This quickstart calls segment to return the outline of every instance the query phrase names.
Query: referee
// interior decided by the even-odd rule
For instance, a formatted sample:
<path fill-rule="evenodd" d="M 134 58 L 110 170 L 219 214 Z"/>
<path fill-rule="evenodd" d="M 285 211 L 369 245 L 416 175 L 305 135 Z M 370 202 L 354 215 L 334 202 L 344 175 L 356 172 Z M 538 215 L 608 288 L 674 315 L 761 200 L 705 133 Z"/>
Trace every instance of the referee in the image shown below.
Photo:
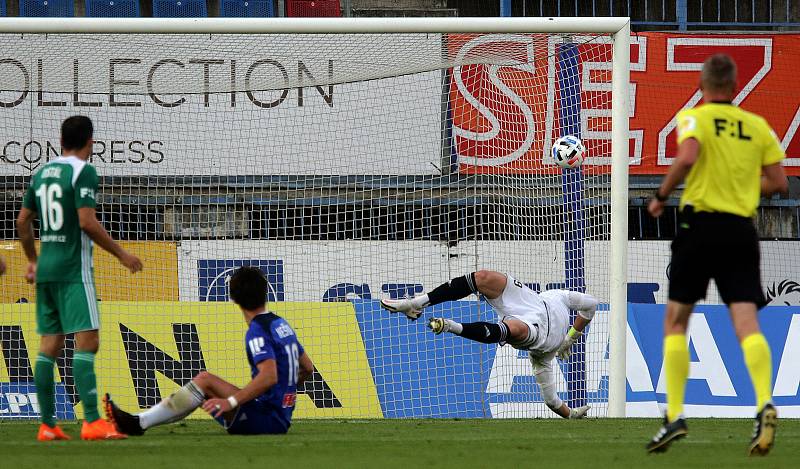
<path fill-rule="evenodd" d="M 667 384 L 667 411 L 664 425 L 646 447 L 648 452 L 665 452 L 671 443 L 687 435 L 687 427 L 683 412 L 684 395 L 689 369 L 689 355 L 686 334 L 688 322 L 695 303 L 705 297 L 709 280 L 714 279 L 722 299 L 728 308 L 757 397 L 757 412 L 754 432 L 749 448 L 749 455 L 766 455 L 773 445 L 778 413 L 771 402 L 772 368 L 770 349 L 759 328 L 756 312 L 766 304 L 761 285 L 758 238 L 753 221 L 760 197 L 787 191 L 787 181 L 781 162 L 785 156 L 776 136 L 764 118 L 741 109 L 732 103 L 736 88 L 736 65 L 728 55 L 719 54 L 710 57 L 703 63 L 700 84 L 705 104 L 677 113 L 678 139 L 678 154 L 648 208 L 652 216 L 659 217 L 670 194 L 685 178 L 685 187 L 680 202 L 679 230 L 671 246 L 672 253 L 669 295 L 664 324 L 664 368 Z"/>

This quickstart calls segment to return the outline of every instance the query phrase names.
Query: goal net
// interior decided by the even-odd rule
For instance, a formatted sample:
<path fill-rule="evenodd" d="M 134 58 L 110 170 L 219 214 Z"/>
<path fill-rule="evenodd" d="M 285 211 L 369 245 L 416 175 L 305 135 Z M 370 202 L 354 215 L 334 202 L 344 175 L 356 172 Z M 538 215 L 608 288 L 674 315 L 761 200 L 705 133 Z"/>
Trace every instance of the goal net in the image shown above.
<path fill-rule="evenodd" d="M 608 33 L 540 32 L 534 19 L 529 30 L 475 28 L 475 22 L 461 20 L 468 32 L 436 32 L 433 27 L 458 23 L 434 22 L 426 30 L 377 33 L 372 29 L 332 33 L 222 34 L 217 29 L 184 34 L 0 34 L 0 144 L 2 148 L 2 255 L 9 265 L 1 287 L 0 419 L 37 417 L 38 409 L 32 372 L 38 343 L 35 327 L 35 289 L 21 279 L 25 263 L 13 224 L 31 175 L 60 154 L 59 129 L 64 118 L 78 113 L 91 117 L 95 128 L 93 163 L 101 178 L 98 217 L 114 238 L 143 259 L 145 271 L 132 276 L 108 254 L 95 248 L 95 277 L 102 325 L 97 367 L 100 392 L 110 392 L 123 410 L 147 409 L 204 369 L 242 387 L 250 378 L 244 347 L 245 321 L 227 296 L 231 272 L 242 264 L 261 267 L 270 282 L 269 309 L 289 319 L 314 363 L 316 371 L 299 396 L 295 417 L 549 417 L 525 352 L 429 332 L 424 319 L 413 322 L 379 309 L 379 299 L 415 296 L 457 276 L 481 269 L 504 271 L 536 291 L 556 288 L 588 291 L 604 304 L 568 362 L 558 362 L 558 392 L 568 405 L 592 404 L 591 416 L 609 415 L 609 304 L 613 296 L 611 236 L 612 212 L 612 98 L 625 99 L 612 92 L 613 33 L 627 22 L 609 23 Z M 73 341 L 69 337 L 56 374 L 57 418 L 82 416 L 71 372 Z M 495 312 L 475 296 L 433 307 L 424 314 L 463 321 L 496 321 Z M 551 144 L 563 134 L 581 137 L 588 154 L 582 167 L 564 171 L 552 161 Z M 190 23 L 165 19 L 152 31 Z M 265 20 L 263 32 L 272 32 L 276 24 Z"/>

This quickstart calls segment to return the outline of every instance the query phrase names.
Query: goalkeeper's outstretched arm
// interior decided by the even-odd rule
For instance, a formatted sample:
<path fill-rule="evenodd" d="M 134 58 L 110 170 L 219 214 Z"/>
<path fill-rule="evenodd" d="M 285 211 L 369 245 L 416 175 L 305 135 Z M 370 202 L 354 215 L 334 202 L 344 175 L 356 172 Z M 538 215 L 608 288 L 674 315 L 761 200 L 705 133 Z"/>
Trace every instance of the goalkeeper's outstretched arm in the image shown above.
<path fill-rule="evenodd" d="M 597 299 L 590 295 L 578 292 L 570 291 L 566 296 L 567 306 L 578 313 L 569 331 L 563 340 L 557 351 L 557 356 L 565 361 L 569 356 L 573 345 L 581 335 L 593 318 L 597 308 L 598 303 Z M 563 418 L 577 419 L 585 416 L 589 409 L 588 405 L 572 409 L 559 399 L 555 390 L 555 380 L 552 374 L 552 364 L 546 365 L 534 363 L 535 375 L 546 403 L 551 410 Z"/>
<path fill-rule="evenodd" d="M 567 306 L 572 310 L 577 311 L 577 315 L 566 336 L 559 347 L 556 355 L 562 360 L 566 360 L 569 356 L 571 352 L 572 345 L 576 342 L 595 315 L 598 303 L 597 299 L 590 295 L 579 292 L 569 291 L 566 299 Z"/>
<path fill-rule="evenodd" d="M 531 360 L 534 370 L 535 379 L 546 404 L 553 412 L 564 418 L 573 419 L 579 419 L 584 417 L 590 408 L 588 405 L 572 409 L 560 399 L 556 391 L 556 382 L 554 369 L 559 369 L 556 360 L 551 358 L 549 361 L 539 361 L 531 354 Z"/>

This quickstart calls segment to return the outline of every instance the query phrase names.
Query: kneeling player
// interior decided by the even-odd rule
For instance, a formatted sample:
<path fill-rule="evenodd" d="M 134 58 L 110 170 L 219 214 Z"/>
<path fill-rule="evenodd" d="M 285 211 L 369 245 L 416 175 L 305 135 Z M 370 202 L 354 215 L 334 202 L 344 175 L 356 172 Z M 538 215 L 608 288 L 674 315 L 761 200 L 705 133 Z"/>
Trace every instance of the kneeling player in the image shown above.
<path fill-rule="evenodd" d="M 265 310 L 268 283 L 262 272 L 254 267 L 242 267 L 235 272 L 230 281 L 230 297 L 241 309 L 249 327 L 245 337 L 247 357 L 251 368 L 252 381 L 241 389 L 208 372 L 201 372 L 189 383 L 155 406 L 137 415 L 128 414 L 117 407 L 106 394 L 106 413 L 119 431 L 131 435 L 141 435 L 150 427 L 182 420 L 200 406 L 219 422 L 231 434 L 279 434 L 288 432 L 295 404 L 296 390 L 312 373 L 313 365 L 289 324 L 282 318 Z"/>
<path fill-rule="evenodd" d="M 447 332 L 481 343 L 509 344 L 518 349 L 528 351 L 535 377 L 547 406 L 562 418 L 583 418 L 591 406 L 570 409 L 557 395 L 554 369 L 559 369 L 554 357 L 565 359 L 569 356 L 571 347 L 594 316 L 598 302 L 590 295 L 566 290 L 550 290 L 538 294 L 509 275 L 483 270 L 453 279 L 426 294 L 412 299 L 392 300 L 386 299 L 381 301 L 382 307 L 392 312 L 401 312 L 414 321 L 420 316 L 424 308 L 448 301 L 454 301 L 473 294 L 483 294 L 498 316 L 499 323 L 479 322 L 462 324 L 445 318 L 431 318 L 427 326 L 436 334 Z M 570 327 L 570 309 L 579 312 L 574 324 Z"/>

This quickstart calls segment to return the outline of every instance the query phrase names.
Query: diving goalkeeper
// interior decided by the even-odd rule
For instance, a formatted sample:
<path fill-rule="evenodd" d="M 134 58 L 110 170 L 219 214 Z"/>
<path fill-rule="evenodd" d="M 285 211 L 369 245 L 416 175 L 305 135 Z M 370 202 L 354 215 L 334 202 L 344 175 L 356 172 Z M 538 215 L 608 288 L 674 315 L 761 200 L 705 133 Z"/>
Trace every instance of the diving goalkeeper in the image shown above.
<path fill-rule="evenodd" d="M 534 376 L 548 407 L 561 417 L 575 419 L 584 417 L 589 409 L 588 405 L 572 409 L 557 396 L 555 370 L 559 368 L 554 358 L 567 359 L 572 346 L 593 318 L 598 302 L 593 296 L 578 292 L 562 290 L 550 290 L 538 294 L 509 275 L 492 271 L 482 270 L 452 279 L 426 294 L 410 299 L 393 300 L 385 299 L 381 301 L 381 306 L 389 311 L 402 313 L 412 320 L 418 319 L 424 308 L 445 302 L 458 300 L 473 294 L 484 296 L 497 314 L 499 319 L 497 323 L 482 322 L 460 323 L 444 318 L 431 318 L 427 326 L 436 334 L 447 332 L 481 343 L 509 344 L 518 350 L 527 350 L 534 369 Z M 570 309 L 578 311 L 575 321 L 570 328 Z"/>
<path fill-rule="evenodd" d="M 137 415 L 132 415 L 119 409 L 106 393 L 105 403 L 107 415 L 120 432 L 130 435 L 142 435 L 147 428 L 181 420 L 201 406 L 231 434 L 282 434 L 288 431 L 295 406 L 297 389 L 313 373 L 313 365 L 293 330 L 286 320 L 265 309 L 268 283 L 262 272 L 255 267 L 241 267 L 233 275 L 230 282 L 230 296 L 240 308 L 249 326 L 245 338 L 247 358 L 251 369 L 252 380 L 241 389 L 217 376 L 203 370 L 193 380 L 153 407 Z"/>

